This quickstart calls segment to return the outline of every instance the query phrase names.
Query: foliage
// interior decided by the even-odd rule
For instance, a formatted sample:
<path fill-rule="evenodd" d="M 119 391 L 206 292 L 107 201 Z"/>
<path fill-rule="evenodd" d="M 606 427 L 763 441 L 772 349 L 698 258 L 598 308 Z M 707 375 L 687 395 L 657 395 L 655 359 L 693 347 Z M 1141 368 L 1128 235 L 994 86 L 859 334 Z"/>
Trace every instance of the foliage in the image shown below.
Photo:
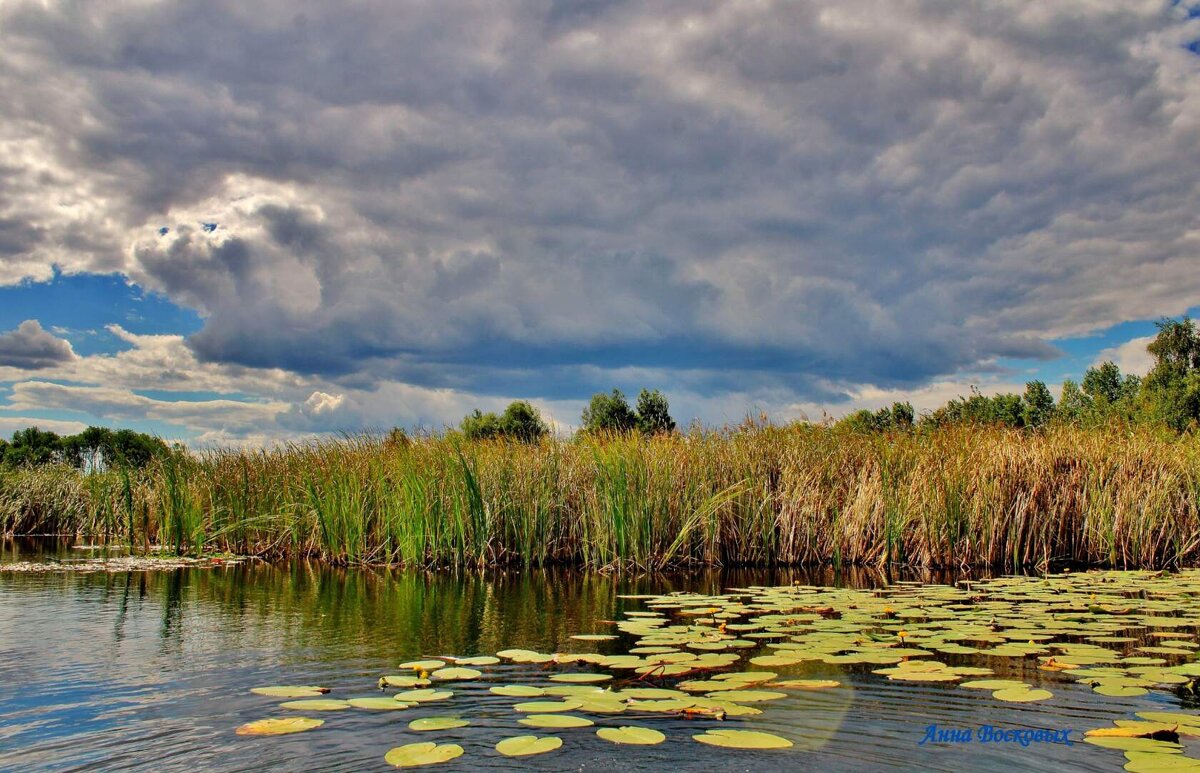
<path fill-rule="evenodd" d="M 536 442 L 547 435 L 549 431 L 538 410 L 527 401 L 514 401 L 508 405 L 504 412 L 499 416 L 492 412 L 484 413 L 477 409 L 463 419 L 460 428 L 468 440 L 483 440 L 504 437 L 523 442 Z"/>
<path fill-rule="evenodd" d="M 1054 399 L 1045 383 L 1039 380 L 1027 382 L 1025 392 L 1022 398 L 1023 408 L 1022 419 L 1024 426 L 1035 428 L 1043 427 L 1053 419 L 1055 412 Z"/>
<path fill-rule="evenodd" d="M 669 412 L 669 405 L 666 397 L 658 390 L 650 391 L 642 388 L 637 403 L 637 426 L 645 434 L 669 433 L 675 430 L 676 424 Z"/>
<path fill-rule="evenodd" d="M 911 429 L 914 423 L 914 411 L 910 402 L 896 402 L 890 409 L 885 407 L 874 412 L 864 409 L 851 413 L 839 422 L 839 426 L 857 432 L 877 432 L 900 431 Z"/>
<path fill-rule="evenodd" d="M 40 430 L 37 426 L 15 432 L 11 442 L 0 447 L 4 464 L 10 467 L 40 466 L 55 463 L 64 463 L 82 470 L 91 471 L 122 466 L 141 469 L 152 461 L 169 453 L 168 447 L 161 439 L 128 429 L 114 431 L 106 428 L 90 427 L 76 435 L 62 437 L 52 432 Z"/>
<path fill-rule="evenodd" d="M 638 428 L 638 416 L 630 406 L 623 393 L 618 389 L 613 389 L 611 394 L 598 393 L 593 396 L 582 414 L 582 427 L 589 432 L 628 432 Z"/>

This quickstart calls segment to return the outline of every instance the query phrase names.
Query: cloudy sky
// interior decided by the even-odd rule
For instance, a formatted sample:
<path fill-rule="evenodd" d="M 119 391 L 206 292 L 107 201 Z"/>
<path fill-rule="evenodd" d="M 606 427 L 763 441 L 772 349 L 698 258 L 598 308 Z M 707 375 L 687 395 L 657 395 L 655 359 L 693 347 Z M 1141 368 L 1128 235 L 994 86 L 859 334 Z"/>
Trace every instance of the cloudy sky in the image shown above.
<path fill-rule="evenodd" d="M 669 0 L 284 1 L 0 0 L 0 434 L 32 423 L 66 432 L 93 423 L 135 427 L 197 444 L 254 443 L 362 427 L 444 426 L 471 409 L 528 397 L 567 427 L 592 392 L 663 388 L 678 419 L 722 423 L 764 411 L 779 421 L 909 398 L 926 409 L 970 388 L 1017 389 L 1032 377 L 1055 384 L 1105 357 L 1138 372 L 1156 319 L 1194 311 L 1200 302 L 1200 3 L 1144 0 Z"/>

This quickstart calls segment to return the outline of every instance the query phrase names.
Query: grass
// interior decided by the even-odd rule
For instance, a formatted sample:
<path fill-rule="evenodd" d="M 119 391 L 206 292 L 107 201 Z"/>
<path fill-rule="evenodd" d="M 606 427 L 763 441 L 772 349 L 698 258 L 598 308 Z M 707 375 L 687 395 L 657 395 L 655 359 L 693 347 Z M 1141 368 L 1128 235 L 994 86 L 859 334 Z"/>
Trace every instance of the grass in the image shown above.
<path fill-rule="evenodd" d="M 364 436 L 260 450 L 227 450 L 170 458 L 136 474 L 117 471 L 87 476 L 63 467 L 0 472 L 0 530 L 9 533 L 71 533 L 167 547 L 178 554 L 221 551 L 276 557 L 308 555 L 336 563 L 399 563 L 423 566 L 534 565 L 633 566 L 651 569 L 687 564 L 796 564 L 1030 567 L 1064 563 L 1151 568 L 1200 564 L 1200 439 L 1127 428 L 1059 428 L 1040 433 L 963 426 L 927 432 L 867 435 L 805 425 L 644 437 L 636 435 L 547 441 L 534 445 L 435 437 L 399 442 Z"/>

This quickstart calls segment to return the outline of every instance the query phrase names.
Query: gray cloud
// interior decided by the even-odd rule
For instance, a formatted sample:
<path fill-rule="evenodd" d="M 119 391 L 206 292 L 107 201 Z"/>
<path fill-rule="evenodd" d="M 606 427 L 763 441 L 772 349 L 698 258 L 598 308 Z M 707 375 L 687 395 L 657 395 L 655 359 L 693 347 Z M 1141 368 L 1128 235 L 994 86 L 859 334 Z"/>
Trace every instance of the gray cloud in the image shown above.
<path fill-rule="evenodd" d="M 0 8 L 0 87 L 10 96 L 0 134 L 15 148 L 12 192 L 0 192 L 0 281 L 45 276 L 51 261 L 72 270 L 115 270 L 207 315 L 189 345 L 203 361 L 312 373 L 366 390 L 388 379 L 486 394 L 533 393 L 567 401 L 605 386 L 626 367 L 648 368 L 698 398 L 756 391 L 838 401 L 860 386 L 914 387 L 1003 358 L 1053 358 L 1050 338 L 1185 310 L 1200 294 L 1200 179 L 1200 59 L 1183 46 L 1200 36 L 1200 22 L 1156 1 L 1113 4 L 1011 0 L 594 3 L 537 1 L 479 2 L 392 3 L 231 3 L 6 4 Z M 361 416 L 347 407 L 318 417 L 297 409 L 283 419 L 305 427 Z"/>
<path fill-rule="evenodd" d="M 42 328 L 38 320 L 25 320 L 15 330 L 0 333 L 0 367 L 8 367 L 23 370 L 35 370 L 47 368 L 75 360 L 75 355 L 69 342 L 56 337 Z"/>

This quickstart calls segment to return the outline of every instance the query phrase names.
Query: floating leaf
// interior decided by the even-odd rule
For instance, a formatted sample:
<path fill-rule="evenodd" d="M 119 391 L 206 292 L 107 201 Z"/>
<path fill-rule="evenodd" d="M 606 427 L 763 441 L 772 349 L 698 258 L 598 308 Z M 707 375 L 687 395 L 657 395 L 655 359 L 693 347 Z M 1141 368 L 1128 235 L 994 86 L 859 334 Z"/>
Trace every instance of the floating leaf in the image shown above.
<path fill-rule="evenodd" d="M 434 731 L 451 729 L 468 726 L 470 721 L 457 717 L 427 717 L 414 720 L 408 724 L 409 729 L 415 731 Z"/>
<path fill-rule="evenodd" d="M 435 680 L 468 680 L 475 679 L 481 676 L 482 672 L 471 668 L 455 667 L 450 667 L 431 672 L 431 678 Z"/>
<path fill-rule="evenodd" d="M 259 687 L 251 688 L 250 692 L 257 695 L 278 698 L 307 698 L 316 697 L 330 692 L 329 688 L 313 686 L 271 686 L 269 687 Z"/>
<path fill-rule="evenodd" d="M 380 683 L 380 687 L 388 686 L 402 688 L 415 688 L 428 686 L 431 683 L 429 679 L 414 676 L 400 675 L 389 675 L 381 678 Z"/>
<path fill-rule="evenodd" d="M 503 685 L 490 687 L 488 691 L 493 694 L 511 697 L 537 697 L 544 694 L 544 690 L 538 687 L 523 685 Z"/>
<path fill-rule="evenodd" d="M 370 710 L 400 710 L 408 708 L 412 705 L 387 697 L 361 697 L 359 698 L 351 698 L 346 701 L 351 707 Z"/>
<path fill-rule="evenodd" d="M 399 667 L 403 669 L 433 671 L 445 667 L 446 663 L 441 660 L 435 660 L 429 659 L 427 660 L 410 661 L 405 663 L 401 663 Z"/>
<path fill-rule="evenodd" d="M 551 701 L 539 701 L 520 703 L 514 706 L 514 710 L 525 713 L 550 713 L 570 711 L 577 709 L 583 706 L 583 701 L 576 699 L 566 699 L 557 702 Z"/>
<path fill-rule="evenodd" d="M 663 742 L 666 737 L 663 733 L 654 729 L 636 726 L 624 726 L 617 728 L 602 728 L 596 731 L 596 736 L 613 743 L 625 745 L 655 745 Z"/>
<path fill-rule="evenodd" d="M 578 683 L 580 684 L 602 682 L 611 680 L 612 676 L 607 674 L 589 673 L 560 673 L 549 676 L 549 680 L 557 682 Z"/>
<path fill-rule="evenodd" d="M 617 635 L 605 634 L 577 634 L 570 637 L 575 640 L 586 641 L 604 641 L 616 639 Z"/>
<path fill-rule="evenodd" d="M 497 752 L 509 757 L 536 755 L 553 751 L 561 747 L 562 743 L 561 739 L 553 736 L 540 737 L 534 736 L 520 736 L 503 739 L 494 746 Z"/>
<path fill-rule="evenodd" d="M 792 747 L 792 742 L 782 737 L 767 733 L 752 731 L 728 730 L 710 730 L 702 734 L 692 735 L 693 739 L 705 744 L 727 748 L 746 749 L 778 749 Z"/>
<path fill-rule="evenodd" d="M 595 723 L 587 718 L 564 714 L 532 714 L 517 721 L 521 724 L 541 728 L 571 728 L 591 726 Z"/>
<path fill-rule="evenodd" d="M 500 663 L 500 658 L 492 656 L 475 656 L 455 659 L 455 662 L 464 666 L 481 666 L 494 665 Z"/>
<path fill-rule="evenodd" d="M 1126 751 L 1125 756 L 1127 761 L 1123 769 L 1132 773 L 1173 773 L 1177 771 L 1187 771 L 1193 773 L 1200 771 L 1200 761 L 1180 754 L 1167 754 L 1151 752 L 1133 751 Z"/>
<path fill-rule="evenodd" d="M 756 690 L 733 690 L 710 693 L 705 697 L 713 698 L 735 703 L 750 703 L 770 701 L 788 697 L 786 693 Z"/>
<path fill-rule="evenodd" d="M 993 693 L 993 697 L 1000 700 L 1010 702 L 1033 702 L 1052 698 L 1053 694 L 1047 690 L 1039 689 L 1010 688 L 998 690 Z"/>
<path fill-rule="evenodd" d="M 812 690 L 832 688 L 841 686 L 841 683 L 835 680 L 825 680 L 800 679 L 796 680 L 776 681 L 770 683 L 766 686 L 779 687 L 791 689 Z"/>
<path fill-rule="evenodd" d="M 350 708 L 350 704 L 346 700 L 323 699 L 304 699 L 281 703 L 280 707 L 285 709 L 294 710 L 319 711 L 328 711 L 341 710 Z"/>
<path fill-rule="evenodd" d="M 301 732 L 315 728 L 324 724 L 324 720 L 301 717 L 293 717 L 289 718 L 275 718 L 258 720 L 241 725 L 235 731 L 237 735 L 274 736 Z"/>
<path fill-rule="evenodd" d="M 454 744 L 438 744 L 431 742 L 409 744 L 391 749 L 385 756 L 385 761 L 389 764 L 396 767 L 411 767 L 435 764 L 445 762 L 456 758 L 464 754 L 461 746 Z"/>
<path fill-rule="evenodd" d="M 449 690 L 421 689 L 398 692 L 394 697 L 397 701 L 407 702 L 429 702 L 443 700 L 452 697 L 453 692 Z"/>

